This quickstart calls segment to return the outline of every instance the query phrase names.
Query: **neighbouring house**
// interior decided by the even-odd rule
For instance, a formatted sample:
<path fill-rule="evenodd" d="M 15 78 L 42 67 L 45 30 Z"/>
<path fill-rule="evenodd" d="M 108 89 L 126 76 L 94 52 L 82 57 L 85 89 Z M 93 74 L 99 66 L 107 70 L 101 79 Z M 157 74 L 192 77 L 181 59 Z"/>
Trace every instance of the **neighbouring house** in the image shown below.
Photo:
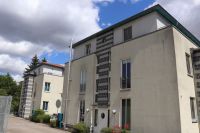
<path fill-rule="evenodd" d="M 199 133 L 198 114 L 197 108 L 200 104 L 199 95 L 197 84 L 199 79 L 198 70 L 192 71 L 198 67 L 193 67 L 191 57 L 195 56 L 197 66 L 200 60 L 200 53 L 198 50 L 200 43 L 198 39 L 185 28 L 173 17 L 164 9 L 160 5 L 156 5 L 148 9 L 129 18 L 111 26 L 80 41 L 73 45 L 73 58 L 71 62 L 65 64 L 63 96 L 62 112 L 64 113 L 64 124 L 74 124 L 80 122 L 85 122 L 95 133 L 99 133 L 102 128 L 119 126 L 131 130 L 131 133 Z"/>
<path fill-rule="evenodd" d="M 56 103 L 57 100 L 61 101 L 61 98 L 63 90 L 63 77 L 64 67 L 61 65 L 46 63 L 40 63 L 38 66 L 24 73 L 24 78 L 22 91 L 19 111 L 19 115 L 24 118 L 29 118 L 33 111 L 37 109 L 42 109 L 48 114 L 60 113 L 61 112 L 61 108 L 57 108 Z"/>

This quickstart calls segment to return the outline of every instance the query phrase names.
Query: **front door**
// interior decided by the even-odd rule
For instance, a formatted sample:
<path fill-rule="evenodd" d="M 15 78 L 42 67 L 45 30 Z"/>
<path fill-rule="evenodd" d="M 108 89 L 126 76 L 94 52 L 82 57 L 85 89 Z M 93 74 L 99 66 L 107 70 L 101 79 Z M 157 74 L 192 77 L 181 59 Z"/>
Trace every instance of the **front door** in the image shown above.
<path fill-rule="evenodd" d="M 98 109 L 97 118 L 97 122 L 95 127 L 94 128 L 94 133 L 100 133 L 101 129 L 104 128 L 108 127 L 109 125 L 109 113 L 108 109 L 105 109 L 101 108 L 103 109 Z"/>

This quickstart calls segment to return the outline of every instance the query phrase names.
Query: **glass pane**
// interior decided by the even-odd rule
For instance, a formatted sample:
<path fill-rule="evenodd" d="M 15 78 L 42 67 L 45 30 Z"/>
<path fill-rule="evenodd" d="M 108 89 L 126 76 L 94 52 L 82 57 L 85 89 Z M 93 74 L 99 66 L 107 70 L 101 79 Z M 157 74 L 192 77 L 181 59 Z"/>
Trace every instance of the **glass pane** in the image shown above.
<path fill-rule="evenodd" d="M 120 120 L 122 120 L 121 124 L 122 122 L 122 128 L 124 128 L 125 122 L 125 99 L 122 99 L 122 119 Z"/>
<path fill-rule="evenodd" d="M 129 61 L 127 64 L 127 88 L 131 88 L 131 63 Z"/>
<path fill-rule="evenodd" d="M 188 74 L 191 74 L 190 65 L 190 57 L 187 53 L 186 56 L 186 61 L 187 65 L 186 63 L 187 67 L 187 70 Z"/>
<path fill-rule="evenodd" d="M 191 115 L 192 119 L 195 119 L 195 111 L 194 102 L 194 98 L 190 98 L 190 102 L 191 110 Z"/>
<path fill-rule="evenodd" d="M 127 110 L 126 115 L 126 128 L 125 126 L 126 129 L 130 129 L 131 121 L 131 100 L 129 99 L 127 99 L 127 107 L 126 112 Z"/>
<path fill-rule="evenodd" d="M 122 88 L 126 88 L 126 74 L 127 76 L 126 71 L 126 64 L 122 64 Z"/>

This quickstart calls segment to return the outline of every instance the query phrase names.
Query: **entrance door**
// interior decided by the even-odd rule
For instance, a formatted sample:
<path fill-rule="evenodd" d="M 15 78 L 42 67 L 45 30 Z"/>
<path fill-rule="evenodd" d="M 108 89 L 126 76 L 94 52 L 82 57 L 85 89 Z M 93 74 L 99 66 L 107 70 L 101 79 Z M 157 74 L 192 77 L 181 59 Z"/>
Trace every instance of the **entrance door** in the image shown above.
<path fill-rule="evenodd" d="M 100 133 L 101 129 L 109 126 L 109 113 L 108 109 L 98 109 L 97 118 L 97 122 L 95 127 L 94 128 L 94 133 Z"/>

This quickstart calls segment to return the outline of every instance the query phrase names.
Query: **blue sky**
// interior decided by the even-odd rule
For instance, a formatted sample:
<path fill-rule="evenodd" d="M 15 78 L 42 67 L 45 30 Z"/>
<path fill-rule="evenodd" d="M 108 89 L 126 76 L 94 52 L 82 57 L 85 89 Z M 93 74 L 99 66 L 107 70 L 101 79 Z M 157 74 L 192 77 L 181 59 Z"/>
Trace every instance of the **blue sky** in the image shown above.
<path fill-rule="evenodd" d="M 97 3 L 96 5 L 98 6 L 99 10 L 99 18 L 100 18 L 98 23 L 101 28 L 103 29 L 107 27 L 123 20 L 129 17 L 142 11 L 154 2 L 154 0 L 142 0 L 135 3 L 128 1 L 125 3 L 118 1 L 110 3 Z M 49 62 L 57 64 L 63 64 L 69 60 L 69 54 L 64 52 L 53 52 L 51 55 L 45 54 L 41 56 L 41 58 L 46 57 Z"/>

